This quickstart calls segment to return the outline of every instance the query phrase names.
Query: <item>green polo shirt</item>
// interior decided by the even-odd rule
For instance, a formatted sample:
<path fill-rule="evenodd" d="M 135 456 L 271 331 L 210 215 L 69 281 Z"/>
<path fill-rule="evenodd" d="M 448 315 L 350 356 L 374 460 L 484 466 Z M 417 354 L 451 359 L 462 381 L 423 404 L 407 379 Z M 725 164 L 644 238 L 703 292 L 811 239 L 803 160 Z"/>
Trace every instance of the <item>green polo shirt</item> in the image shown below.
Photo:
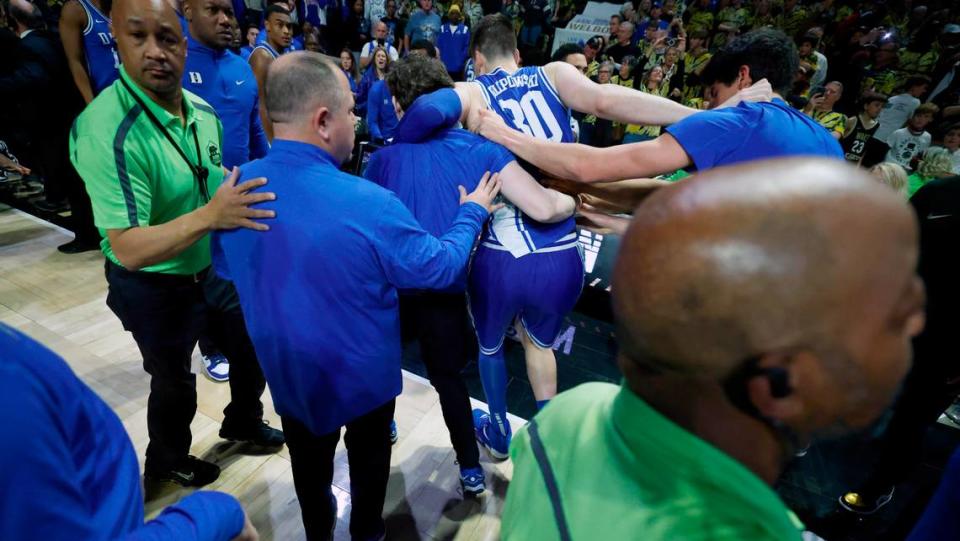
<path fill-rule="evenodd" d="M 190 168 L 170 142 L 152 122 L 121 81 L 125 81 L 169 133 L 193 164 L 198 164 L 197 147 L 192 133 L 196 125 L 200 164 L 208 170 L 207 185 L 211 198 L 223 179 L 221 160 L 222 126 L 213 108 L 198 96 L 183 90 L 186 125 L 176 116 L 164 110 L 144 93 L 120 67 L 120 78 L 97 96 L 77 119 L 71 132 L 70 155 L 75 168 L 83 179 L 92 203 L 95 224 L 102 235 L 101 248 L 107 258 L 119 265 L 106 234 L 106 230 L 161 225 L 204 205 L 200 187 Z M 205 236 L 177 256 L 140 270 L 173 274 L 197 273 L 211 264 L 209 236 Z"/>
<path fill-rule="evenodd" d="M 641 539 L 645 541 L 710 540 L 788 541 L 801 539 L 800 524 L 769 486 L 737 461 L 664 417 L 626 388 L 606 383 L 587 383 L 559 395 L 514 437 L 510 452 L 515 467 L 503 511 L 501 532 L 503 540 L 561 540 L 555 505 L 560 508 L 571 539 Z M 553 482 L 548 483 L 540 466 L 547 461 Z"/>

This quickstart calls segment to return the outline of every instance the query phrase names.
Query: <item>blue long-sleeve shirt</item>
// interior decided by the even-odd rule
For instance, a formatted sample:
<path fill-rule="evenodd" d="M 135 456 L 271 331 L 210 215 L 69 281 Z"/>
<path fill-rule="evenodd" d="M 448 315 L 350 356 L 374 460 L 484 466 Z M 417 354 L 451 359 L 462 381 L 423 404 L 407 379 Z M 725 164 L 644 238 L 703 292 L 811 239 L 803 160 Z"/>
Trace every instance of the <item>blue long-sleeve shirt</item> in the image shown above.
<path fill-rule="evenodd" d="M 367 96 L 367 125 L 371 138 L 385 140 L 391 139 L 398 124 L 398 119 L 392 101 L 392 96 L 385 80 L 381 80 L 374 83 Z"/>
<path fill-rule="evenodd" d="M 222 165 L 229 169 L 266 155 L 269 145 L 259 114 L 259 98 L 256 79 L 250 65 L 240 57 L 229 51 L 217 51 L 201 44 L 188 36 L 188 52 L 183 77 L 183 87 L 200 96 L 214 108 L 221 120 L 225 135 L 222 146 Z"/>
<path fill-rule="evenodd" d="M 170 540 L 230 540 L 243 529 L 243 510 L 234 497 L 219 492 L 197 492 L 164 510 L 158 517 L 145 524 L 138 461 L 132 444 L 119 418 L 93 391 L 77 378 L 63 360 L 33 340 L 0 323 L 0 426 L 5 427 L 0 436 L 0 494 L 4 495 L 0 513 L 0 540 L 36 539 L 45 541 L 102 540 L 153 541 Z"/>
<path fill-rule="evenodd" d="M 376 82 L 380 80 L 377 76 L 375 66 L 371 63 L 365 71 L 364 71 L 355 93 L 356 97 L 356 109 L 358 114 L 365 117 L 367 112 L 367 103 L 369 92 Z"/>
<path fill-rule="evenodd" d="M 242 167 L 240 181 L 263 176 L 271 181 L 263 189 L 276 193 L 276 200 L 258 205 L 278 212 L 266 232 L 241 229 L 214 233 L 211 241 L 216 272 L 232 280 L 239 294 L 246 324 L 280 415 L 295 417 L 317 435 L 327 434 L 394 398 L 401 390 L 401 354 L 397 288 L 436 289 L 450 286 L 464 270 L 473 245 L 488 214 L 485 209 L 473 203 L 463 204 L 447 233 L 438 239 L 422 229 L 401 201 L 389 190 L 338 170 L 338 163 L 324 150 L 306 143 L 275 139 L 267 157 Z"/>
<path fill-rule="evenodd" d="M 436 112 L 426 100 L 418 99 L 406 111 L 396 128 L 394 144 L 377 150 L 370 158 L 364 174 L 366 178 L 396 193 L 426 231 L 436 236 L 442 235 L 458 217 L 459 203 L 458 186 L 463 186 L 469 192 L 475 189 L 484 172 L 497 173 L 514 160 L 514 156 L 505 148 L 468 131 L 455 128 L 441 128 L 434 131 L 424 130 L 420 119 L 431 120 Z M 466 268 L 454 284 L 443 290 L 453 292 L 463 291 L 466 286 Z"/>
<path fill-rule="evenodd" d="M 440 52 L 440 57 L 448 72 L 455 74 L 460 73 L 463 69 L 468 56 L 470 39 L 471 40 L 469 28 L 462 22 L 455 26 L 449 23 L 442 25 L 437 40 L 436 45 Z"/>

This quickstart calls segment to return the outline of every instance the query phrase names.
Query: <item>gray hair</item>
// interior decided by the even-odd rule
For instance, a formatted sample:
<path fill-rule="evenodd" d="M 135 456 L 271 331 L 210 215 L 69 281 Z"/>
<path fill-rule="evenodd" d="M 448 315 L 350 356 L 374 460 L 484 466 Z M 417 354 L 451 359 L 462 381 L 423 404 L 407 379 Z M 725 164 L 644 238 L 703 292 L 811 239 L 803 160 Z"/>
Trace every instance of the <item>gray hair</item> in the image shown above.
<path fill-rule="evenodd" d="M 267 77 L 265 91 L 265 104 L 270 120 L 279 123 L 292 123 L 303 118 L 318 106 L 325 106 L 331 109 L 339 109 L 346 97 L 337 78 L 338 67 L 323 55 L 314 52 L 298 51 L 283 56 L 271 65 Z"/>

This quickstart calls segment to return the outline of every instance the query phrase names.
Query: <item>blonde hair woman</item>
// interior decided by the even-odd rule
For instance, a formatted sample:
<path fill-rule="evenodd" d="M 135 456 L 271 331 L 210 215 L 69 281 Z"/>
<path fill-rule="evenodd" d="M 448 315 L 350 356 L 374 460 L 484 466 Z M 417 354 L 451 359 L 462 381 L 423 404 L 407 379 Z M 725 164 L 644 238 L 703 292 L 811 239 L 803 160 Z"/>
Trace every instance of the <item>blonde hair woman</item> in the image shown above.
<path fill-rule="evenodd" d="M 937 178 L 941 178 L 953 176 L 952 167 L 952 157 L 950 151 L 942 147 L 932 147 L 925 151 L 915 173 L 911 175 L 908 180 L 909 184 L 908 193 L 911 198 L 915 192 L 928 182 Z"/>
<path fill-rule="evenodd" d="M 870 173 L 884 184 L 892 189 L 902 196 L 907 197 L 908 178 L 905 169 L 898 164 L 891 162 L 884 162 L 874 166 L 870 169 Z"/>

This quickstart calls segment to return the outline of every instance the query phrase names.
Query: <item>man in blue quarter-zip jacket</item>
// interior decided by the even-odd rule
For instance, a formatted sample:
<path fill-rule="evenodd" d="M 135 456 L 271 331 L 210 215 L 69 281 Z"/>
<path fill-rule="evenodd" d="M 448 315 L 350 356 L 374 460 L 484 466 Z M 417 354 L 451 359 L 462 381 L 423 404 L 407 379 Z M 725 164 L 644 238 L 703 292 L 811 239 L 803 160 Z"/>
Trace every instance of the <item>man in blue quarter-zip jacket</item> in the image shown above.
<path fill-rule="evenodd" d="M 267 138 L 259 116 L 259 100 L 254 72 L 246 61 L 227 50 L 232 38 L 231 21 L 233 10 L 230 0 L 187 0 L 184 4 L 184 13 L 189 23 L 188 52 L 182 86 L 206 100 L 216 111 L 224 127 L 222 164 L 229 169 L 266 155 L 268 148 Z"/>
<path fill-rule="evenodd" d="M 232 40 L 231 20 L 234 15 L 231 0 L 186 0 L 183 5 L 185 18 L 188 22 L 188 53 L 182 80 L 184 88 L 197 94 L 213 106 L 223 125 L 222 166 L 230 169 L 266 155 L 269 146 L 259 111 L 259 93 L 254 73 L 247 61 L 227 50 Z M 204 375 L 213 381 L 222 383 L 229 379 L 229 360 L 202 334 L 199 343 L 202 358 Z"/>
<path fill-rule="evenodd" d="M 137 456 L 121 421 L 105 402 L 80 380 L 58 356 L 26 336 L 0 323 L 0 423 L 6 429 L 0 441 L 0 494 L 4 495 L 3 507 L 0 511 L 0 540 L 41 539 L 45 541 L 98 540 L 158 541 L 175 539 L 185 541 L 252 541 L 258 538 L 237 499 L 225 493 L 206 491 L 193 493 L 165 510 L 155 518 L 144 524 L 144 509 Z"/>
<path fill-rule="evenodd" d="M 262 205 L 278 212 L 268 231 L 252 236 L 238 230 L 215 236 L 211 245 L 217 272 L 233 281 L 238 291 L 245 320 L 286 432 L 296 489 L 308 539 L 329 539 L 336 517 L 336 501 L 331 490 L 334 456 L 343 426 L 350 472 L 351 505 L 350 532 L 354 540 L 381 539 L 385 530 L 382 513 L 390 465 L 390 424 L 402 382 L 398 289 L 440 289 L 448 287 L 464 274 L 470 252 L 499 190 L 499 179 L 482 180 L 469 196 L 462 187 L 458 214 L 440 239 L 424 230 L 394 193 L 341 171 L 338 167 L 351 156 L 355 135 L 354 98 L 343 71 L 316 52 L 294 52 L 279 58 L 269 66 L 265 96 L 276 137 L 267 156 L 242 167 L 241 179 L 266 173 L 284 178 L 276 187 L 276 200 Z"/>

